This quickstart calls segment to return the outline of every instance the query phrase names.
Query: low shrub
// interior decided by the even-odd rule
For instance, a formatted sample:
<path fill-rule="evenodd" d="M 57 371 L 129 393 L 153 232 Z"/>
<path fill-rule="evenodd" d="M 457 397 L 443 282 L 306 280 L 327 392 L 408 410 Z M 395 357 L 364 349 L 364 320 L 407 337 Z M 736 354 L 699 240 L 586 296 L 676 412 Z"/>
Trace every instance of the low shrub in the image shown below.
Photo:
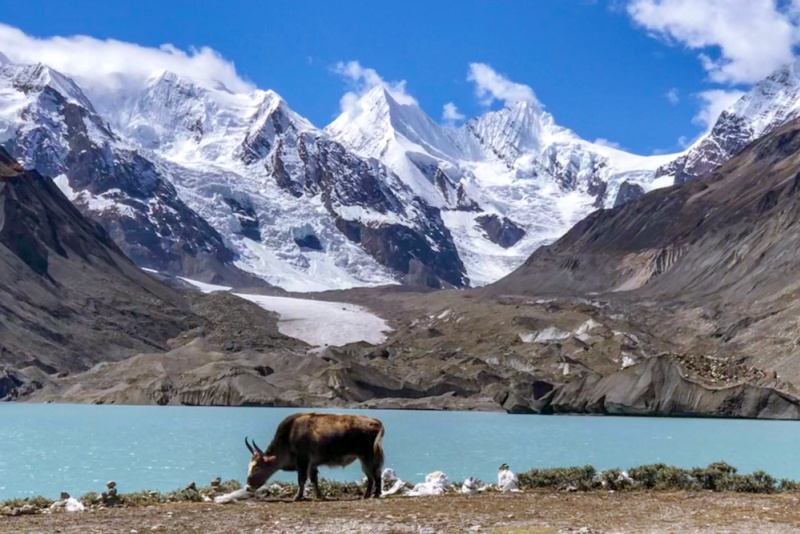
<path fill-rule="evenodd" d="M 775 478 L 764 471 L 759 470 L 747 475 L 733 475 L 733 485 L 732 490 L 737 492 L 754 493 L 775 493 L 777 490 L 777 481 Z"/>
<path fill-rule="evenodd" d="M 529 471 L 518 474 L 519 483 L 520 489 L 531 488 L 548 488 L 561 490 L 574 489 L 580 491 L 588 491 L 594 488 L 600 482 L 595 482 L 596 471 L 593 466 L 588 465 L 581 467 L 551 468 L 533 469 Z"/>
<path fill-rule="evenodd" d="M 636 489 L 637 485 L 627 472 L 617 469 L 610 469 L 597 474 L 594 482 L 604 489 L 615 491 L 623 491 Z"/>
<path fill-rule="evenodd" d="M 99 494 L 95 492 L 88 492 L 81 496 L 78 500 L 85 506 L 90 506 L 95 504 L 99 502 L 101 498 Z"/>
<path fill-rule="evenodd" d="M 358 497 L 362 496 L 366 488 L 364 484 L 356 482 L 344 482 L 332 481 L 321 478 L 319 481 L 320 489 L 325 497 L 336 498 Z M 277 482 L 268 486 L 267 490 L 263 492 L 263 495 L 273 498 L 291 498 L 295 496 L 298 488 L 296 484 Z M 305 487 L 305 495 L 311 497 L 315 497 L 312 484 L 307 483 Z"/>

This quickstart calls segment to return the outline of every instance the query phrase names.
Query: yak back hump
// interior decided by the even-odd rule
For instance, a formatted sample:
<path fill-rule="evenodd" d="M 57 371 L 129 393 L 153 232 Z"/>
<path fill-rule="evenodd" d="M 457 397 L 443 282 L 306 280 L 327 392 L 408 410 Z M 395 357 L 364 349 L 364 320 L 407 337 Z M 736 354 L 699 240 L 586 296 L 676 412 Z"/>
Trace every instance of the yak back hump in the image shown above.
<path fill-rule="evenodd" d="M 296 455 L 307 457 L 318 465 L 344 466 L 350 464 L 357 458 L 371 458 L 374 454 L 375 441 L 382 428 L 381 422 L 373 418 L 359 415 L 310 413 L 300 415 L 293 420 L 290 436 L 291 451 Z"/>

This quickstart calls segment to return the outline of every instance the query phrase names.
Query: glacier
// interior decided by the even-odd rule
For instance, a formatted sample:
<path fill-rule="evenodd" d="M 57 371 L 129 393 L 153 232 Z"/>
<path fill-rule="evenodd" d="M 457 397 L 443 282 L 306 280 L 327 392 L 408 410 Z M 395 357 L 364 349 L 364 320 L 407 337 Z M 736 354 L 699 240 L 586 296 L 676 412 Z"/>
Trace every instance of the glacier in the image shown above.
<path fill-rule="evenodd" d="M 682 153 L 644 157 L 582 138 L 562 125 L 536 101 L 519 101 L 471 119 L 458 127 L 435 122 L 415 102 L 398 101 L 386 87 L 377 84 L 323 129 L 296 113 L 275 91 L 255 89 L 237 93 L 221 84 L 181 77 L 169 71 L 154 72 L 142 87 L 96 98 L 88 87 L 44 65 L 19 65 L 0 60 L 0 143 L 24 164 L 50 176 L 76 205 L 105 227 L 114 239 L 140 266 L 212 283 L 243 287 L 260 280 L 291 291 L 303 292 L 403 283 L 442 287 L 464 287 L 492 283 L 520 266 L 534 250 L 555 240 L 592 211 L 618 205 L 623 185 L 627 196 L 694 179 L 715 168 L 759 136 L 800 115 L 798 63 L 787 65 L 759 84 L 722 114 L 710 132 Z"/>

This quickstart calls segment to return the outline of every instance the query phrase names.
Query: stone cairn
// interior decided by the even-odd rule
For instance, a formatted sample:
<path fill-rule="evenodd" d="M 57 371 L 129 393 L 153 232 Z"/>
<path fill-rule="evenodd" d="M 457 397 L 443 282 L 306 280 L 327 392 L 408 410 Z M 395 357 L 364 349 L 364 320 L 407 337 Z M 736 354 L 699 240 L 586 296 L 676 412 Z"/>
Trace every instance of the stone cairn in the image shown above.
<path fill-rule="evenodd" d="M 116 483 L 112 480 L 106 484 L 107 490 L 101 494 L 101 500 L 104 506 L 114 506 L 120 503 L 119 502 L 118 491 L 116 487 Z"/>

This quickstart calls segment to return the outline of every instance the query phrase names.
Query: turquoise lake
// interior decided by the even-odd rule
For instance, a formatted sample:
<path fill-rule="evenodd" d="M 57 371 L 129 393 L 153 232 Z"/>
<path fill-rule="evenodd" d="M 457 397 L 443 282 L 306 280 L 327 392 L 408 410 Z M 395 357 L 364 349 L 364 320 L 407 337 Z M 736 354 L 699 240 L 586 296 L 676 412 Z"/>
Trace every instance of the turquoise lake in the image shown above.
<path fill-rule="evenodd" d="M 494 482 L 499 464 L 506 462 L 517 472 L 532 468 L 591 464 L 600 469 L 661 462 L 684 467 L 703 466 L 722 459 L 746 473 L 760 468 L 778 477 L 800 478 L 800 459 L 796 453 L 800 437 L 800 422 L 624 417 L 523 416 L 496 413 L 450 412 L 318 410 L 368 414 L 384 421 L 386 462 L 403 479 L 419 483 L 429 471 L 442 470 L 454 481 L 471 476 Z M 243 481 L 249 457 L 243 437 L 252 436 L 262 448 L 267 446 L 280 419 L 299 410 L 276 408 L 222 408 L 29 404 L 0 403 L 0 499 L 40 494 L 55 499 L 62 490 L 78 496 L 88 491 L 102 491 L 107 480 L 116 480 L 121 493 L 144 489 L 173 490 L 194 481 L 204 486 L 215 477 Z M 362 476 L 357 464 L 346 469 L 321 469 L 322 477 L 342 480 L 360 480 Z M 279 480 L 293 480 L 293 474 L 284 473 Z"/>

